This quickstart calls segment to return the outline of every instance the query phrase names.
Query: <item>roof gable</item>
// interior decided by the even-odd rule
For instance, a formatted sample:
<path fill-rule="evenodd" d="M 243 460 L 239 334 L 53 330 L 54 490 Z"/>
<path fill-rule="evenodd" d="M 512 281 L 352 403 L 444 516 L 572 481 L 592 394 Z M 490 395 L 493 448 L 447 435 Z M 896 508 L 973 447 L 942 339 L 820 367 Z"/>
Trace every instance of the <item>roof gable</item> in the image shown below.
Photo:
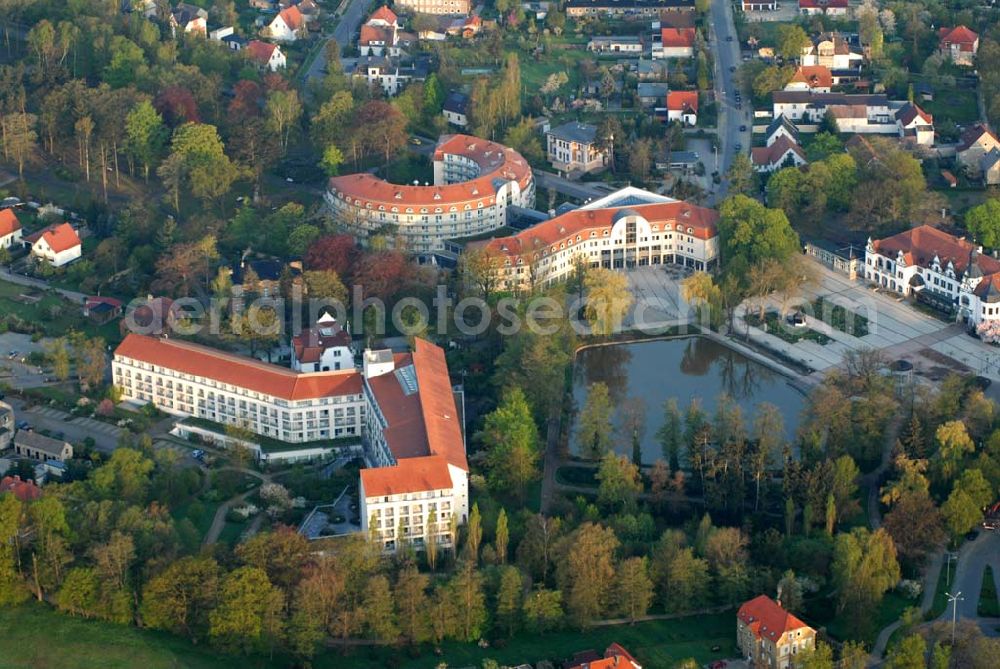
<path fill-rule="evenodd" d="M 17 231 L 23 229 L 13 209 L 6 209 L 0 210 L 0 238 L 5 237 Z"/>
<path fill-rule="evenodd" d="M 812 629 L 802 621 L 792 614 L 784 610 L 777 602 L 765 595 L 761 595 L 741 605 L 737 618 L 750 627 L 758 638 L 765 638 L 773 642 L 781 638 L 785 633 L 801 629 Z"/>
<path fill-rule="evenodd" d="M 661 41 L 663 47 L 690 47 L 694 44 L 696 32 L 694 28 L 679 28 L 665 27 L 661 29 Z"/>

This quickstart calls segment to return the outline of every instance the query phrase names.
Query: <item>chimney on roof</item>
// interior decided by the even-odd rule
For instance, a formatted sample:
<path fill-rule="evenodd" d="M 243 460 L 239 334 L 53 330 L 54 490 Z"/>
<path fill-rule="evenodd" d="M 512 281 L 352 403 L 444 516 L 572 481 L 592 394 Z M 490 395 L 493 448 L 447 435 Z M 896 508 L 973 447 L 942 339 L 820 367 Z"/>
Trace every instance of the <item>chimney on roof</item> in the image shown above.
<path fill-rule="evenodd" d="M 363 360 L 363 376 L 368 379 L 390 373 L 394 371 L 394 358 L 391 349 L 368 349 L 364 351 Z"/>

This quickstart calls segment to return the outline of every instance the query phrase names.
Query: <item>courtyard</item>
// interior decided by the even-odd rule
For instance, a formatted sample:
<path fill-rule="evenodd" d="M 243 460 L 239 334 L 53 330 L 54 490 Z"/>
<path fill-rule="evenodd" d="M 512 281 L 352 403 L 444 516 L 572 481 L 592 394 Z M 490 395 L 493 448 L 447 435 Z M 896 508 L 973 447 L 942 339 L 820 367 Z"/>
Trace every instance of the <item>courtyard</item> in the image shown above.
<path fill-rule="evenodd" d="M 756 309 L 757 305 L 744 303 L 738 308 L 736 318 L 738 332 L 747 333 L 750 339 L 820 372 L 840 364 L 848 350 L 879 349 L 890 360 L 905 360 L 913 364 L 915 375 L 935 382 L 951 373 L 979 374 L 994 381 L 1000 380 L 1000 350 L 969 335 L 963 323 L 946 322 L 917 309 L 902 297 L 874 290 L 869 286 L 815 263 L 818 279 L 816 284 L 803 290 L 800 298 L 792 302 L 804 313 L 806 327 L 830 338 L 825 344 L 807 340 L 790 343 L 754 327 L 747 327 L 745 315 Z M 832 326 L 823 320 L 823 314 L 813 313 L 811 306 L 821 296 L 825 303 L 840 306 L 866 319 L 867 335 L 855 336 Z M 765 309 L 778 310 L 780 306 L 776 298 L 765 301 Z"/>

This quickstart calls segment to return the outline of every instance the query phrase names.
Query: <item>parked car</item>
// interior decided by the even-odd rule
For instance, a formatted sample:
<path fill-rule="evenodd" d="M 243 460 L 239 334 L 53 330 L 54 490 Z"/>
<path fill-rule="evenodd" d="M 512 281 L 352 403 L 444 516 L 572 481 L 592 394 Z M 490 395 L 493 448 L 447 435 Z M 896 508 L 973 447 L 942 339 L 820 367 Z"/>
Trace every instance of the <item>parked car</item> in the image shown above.
<path fill-rule="evenodd" d="M 192 451 L 191 456 L 196 459 L 201 460 L 205 457 L 205 451 L 201 449 L 196 449 Z"/>
<path fill-rule="evenodd" d="M 747 126 L 745 125 L 741 125 L 739 129 L 740 129 L 740 132 L 744 132 L 747 130 Z"/>

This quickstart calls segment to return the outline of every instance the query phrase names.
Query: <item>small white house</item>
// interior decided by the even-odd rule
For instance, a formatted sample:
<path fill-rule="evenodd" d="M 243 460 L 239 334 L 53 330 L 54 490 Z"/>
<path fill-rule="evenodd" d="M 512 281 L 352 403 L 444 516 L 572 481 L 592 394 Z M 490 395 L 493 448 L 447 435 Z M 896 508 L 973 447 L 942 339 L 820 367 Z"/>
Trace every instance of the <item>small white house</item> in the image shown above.
<path fill-rule="evenodd" d="M 82 243 L 76 231 L 67 222 L 56 225 L 50 226 L 39 232 L 24 238 L 24 242 L 30 245 L 31 255 L 40 260 L 44 260 L 54 267 L 61 267 L 81 257 L 82 253 Z"/>
<path fill-rule="evenodd" d="M 696 33 L 695 28 L 679 28 L 665 27 L 660 30 L 658 39 L 654 38 L 651 55 L 655 59 L 682 58 L 693 58 Z"/>
<path fill-rule="evenodd" d="M 355 368 L 354 353 L 351 347 L 352 340 L 350 334 L 344 330 L 329 312 L 324 312 L 316 322 L 315 327 L 306 329 L 292 339 L 292 367 L 295 371 L 304 373 L 347 370 Z"/>
<path fill-rule="evenodd" d="M 209 39 L 213 41 L 223 41 L 224 38 L 234 34 L 234 30 L 233 26 L 226 26 L 214 29 L 209 32 Z"/>
<path fill-rule="evenodd" d="M 15 245 L 21 243 L 23 231 L 20 223 L 12 209 L 4 209 L 0 211 L 0 249 L 10 249 Z"/>
<path fill-rule="evenodd" d="M 447 97 L 443 106 L 443 114 L 448 123 L 455 126 L 463 128 L 468 125 L 468 119 L 469 97 L 459 92 L 452 92 Z"/>
<path fill-rule="evenodd" d="M 286 67 L 286 58 L 279 45 L 264 42 L 257 40 L 252 40 L 245 48 L 245 52 L 248 58 L 259 67 L 266 68 L 273 72 Z"/>
<path fill-rule="evenodd" d="M 305 22 L 302 14 L 296 5 L 292 5 L 280 11 L 268 25 L 263 32 L 264 36 L 279 42 L 293 42 L 300 38 L 303 33 Z"/>

